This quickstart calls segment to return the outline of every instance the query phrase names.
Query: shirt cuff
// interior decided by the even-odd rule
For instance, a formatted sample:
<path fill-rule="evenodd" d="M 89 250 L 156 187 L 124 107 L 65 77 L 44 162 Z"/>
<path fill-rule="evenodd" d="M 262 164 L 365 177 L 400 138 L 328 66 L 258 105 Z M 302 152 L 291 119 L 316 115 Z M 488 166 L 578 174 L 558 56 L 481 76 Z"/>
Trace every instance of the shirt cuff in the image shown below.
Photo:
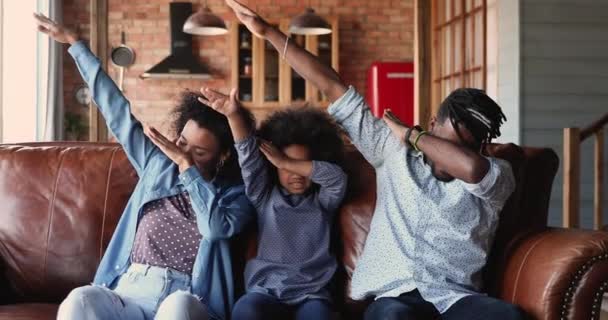
<path fill-rule="evenodd" d="M 244 139 L 237 141 L 235 139 L 235 143 L 234 145 L 237 150 L 242 150 L 246 148 L 257 141 L 254 135 L 252 134 L 250 135 Z"/>
<path fill-rule="evenodd" d="M 179 175 L 179 179 L 184 186 L 186 187 L 188 186 L 198 179 L 203 179 L 202 175 L 199 172 L 197 167 L 193 165 L 187 169 L 182 173 Z"/>
<path fill-rule="evenodd" d="M 485 157 L 489 163 L 489 167 L 488 171 L 481 181 L 477 183 L 471 183 L 461 182 L 465 189 L 474 194 L 478 194 L 480 195 L 484 194 L 493 187 L 497 180 L 500 173 L 500 171 L 498 167 L 493 159 L 489 157 Z"/>
<path fill-rule="evenodd" d="M 358 106 L 364 101 L 363 97 L 357 92 L 353 86 L 349 86 L 348 90 L 339 98 L 330 105 L 328 109 L 328 113 L 334 117 L 338 122 L 348 117 L 355 109 Z"/>
<path fill-rule="evenodd" d="M 91 51 L 89 49 L 83 41 L 77 41 L 68 48 L 68 53 L 75 59 L 76 59 L 80 56 L 89 52 Z"/>

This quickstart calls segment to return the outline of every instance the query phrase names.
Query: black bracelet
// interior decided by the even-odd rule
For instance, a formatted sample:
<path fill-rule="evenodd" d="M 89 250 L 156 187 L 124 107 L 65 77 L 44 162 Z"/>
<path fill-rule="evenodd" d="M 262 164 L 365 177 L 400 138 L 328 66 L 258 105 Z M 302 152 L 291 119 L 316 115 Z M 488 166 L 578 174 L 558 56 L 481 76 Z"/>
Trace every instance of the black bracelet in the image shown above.
<path fill-rule="evenodd" d="M 411 127 L 408 128 L 408 129 L 405 136 L 405 142 L 408 147 L 413 148 L 414 148 L 413 144 L 410 141 L 411 134 L 413 129 L 418 130 L 416 131 L 420 132 L 424 131 L 422 127 L 418 125 Z"/>
<path fill-rule="evenodd" d="M 414 128 L 413 127 L 409 127 L 406 132 L 404 139 L 405 144 L 410 148 L 413 148 L 413 146 L 410 141 L 411 133 Z"/>

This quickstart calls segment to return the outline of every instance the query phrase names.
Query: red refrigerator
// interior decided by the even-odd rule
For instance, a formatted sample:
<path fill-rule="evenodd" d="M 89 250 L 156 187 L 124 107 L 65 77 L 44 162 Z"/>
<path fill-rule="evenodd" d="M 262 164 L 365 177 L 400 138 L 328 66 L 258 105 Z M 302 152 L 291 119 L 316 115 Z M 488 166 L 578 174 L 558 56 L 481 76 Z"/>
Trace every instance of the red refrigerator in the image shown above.
<path fill-rule="evenodd" d="M 366 100 L 375 116 L 382 117 L 383 113 L 385 109 L 390 109 L 398 118 L 409 126 L 413 125 L 414 111 L 414 67 L 413 62 L 374 62 L 368 72 Z"/>

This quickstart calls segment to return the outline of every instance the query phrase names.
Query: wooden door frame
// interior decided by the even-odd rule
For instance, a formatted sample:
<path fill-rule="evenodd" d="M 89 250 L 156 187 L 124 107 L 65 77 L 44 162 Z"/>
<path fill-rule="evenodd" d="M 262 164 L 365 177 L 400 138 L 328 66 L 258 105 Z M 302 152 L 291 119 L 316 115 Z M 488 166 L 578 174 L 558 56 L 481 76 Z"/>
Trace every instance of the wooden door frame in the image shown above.
<path fill-rule="evenodd" d="M 415 23 L 414 41 L 414 123 L 426 127 L 430 120 L 432 107 L 431 104 L 431 87 L 432 83 L 431 74 L 432 47 L 431 40 L 431 1 L 427 0 L 414 0 L 414 25 Z"/>
<path fill-rule="evenodd" d="M 108 0 L 90 0 L 90 48 L 94 54 L 98 57 L 101 63 L 101 68 L 105 70 L 107 68 L 108 38 Z M 94 102 L 92 101 L 89 106 L 89 141 L 102 142 L 108 141 L 108 132 L 105 121 Z"/>

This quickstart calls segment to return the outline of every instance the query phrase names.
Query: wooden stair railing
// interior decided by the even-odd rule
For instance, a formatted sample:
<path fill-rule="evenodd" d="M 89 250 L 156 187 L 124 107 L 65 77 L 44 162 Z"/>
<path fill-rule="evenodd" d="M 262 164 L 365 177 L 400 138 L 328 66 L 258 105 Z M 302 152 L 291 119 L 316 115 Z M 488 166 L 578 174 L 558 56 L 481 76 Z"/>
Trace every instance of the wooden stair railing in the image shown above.
<path fill-rule="evenodd" d="M 603 214 L 603 187 L 604 169 L 603 165 L 604 147 L 604 128 L 608 123 L 608 113 L 598 120 L 582 130 L 578 128 L 565 128 L 563 134 L 564 143 L 563 150 L 564 175 L 563 184 L 563 223 L 564 227 L 573 228 L 579 227 L 580 212 L 580 146 L 583 141 L 591 136 L 595 136 L 594 159 L 594 207 L 593 211 L 594 219 L 594 229 L 599 230 L 603 228 L 602 216 Z"/>

